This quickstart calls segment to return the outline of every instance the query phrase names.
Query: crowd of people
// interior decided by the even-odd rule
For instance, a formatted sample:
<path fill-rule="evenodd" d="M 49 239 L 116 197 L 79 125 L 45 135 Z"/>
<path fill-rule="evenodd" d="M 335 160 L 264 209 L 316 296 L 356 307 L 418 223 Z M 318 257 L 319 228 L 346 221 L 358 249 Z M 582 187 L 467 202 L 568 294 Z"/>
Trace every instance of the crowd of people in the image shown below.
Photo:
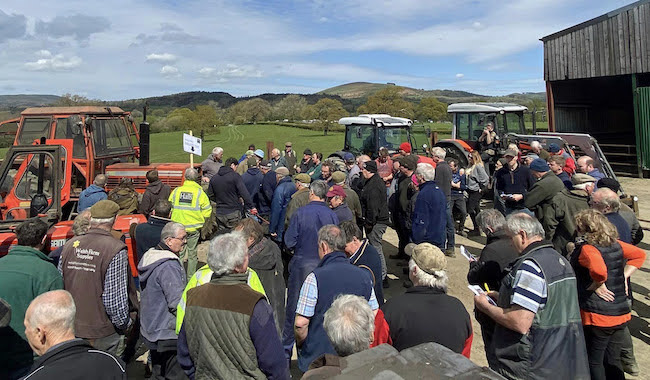
<path fill-rule="evenodd" d="M 536 141 L 526 156 L 512 145 L 490 171 L 482 160 L 494 158 L 494 134 L 486 128 L 483 153 L 472 151 L 466 168 L 440 148 L 431 148 L 431 159 L 412 154 L 410 144 L 404 142 L 395 156 L 383 147 L 375 160 L 366 155 L 327 158 L 306 148 L 301 159 L 288 141 L 283 151 L 274 148 L 269 155 L 251 145 L 241 157 L 224 158 L 224 148 L 216 147 L 199 168 L 186 168 L 182 186 L 172 189 L 160 180 L 155 169 L 147 173 L 147 190 L 139 197 L 128 178 L 108 193 L 104 189 L 106 177 L 101 175 L 81 194 L 71 240 L 48 255 L 43 252 L 48 226 L 39 219 L 28 219 L 16 229 L 17 243 L 0 262 L 0 311 L 11 309 L 9 325 L 0 328 L 0 378 L 50 378 L 75 374 L 104 378 L 126 378 L 125 367 L 142 343 L 148 350 L 148 367 L 155 379 L 289 378 L 293 352 L 305 379 L 339 375 L 346 357 L 385 343 L 401 350 L 433 341 L 469 358 L 473 339 L 471 317 L 459 299 L 448 295 L 447 259 L 456 255 L 455 235 L 486 235 L 488 241 L 478 258 L 471 256 L 467 282 L 482 289 L 475 297 L 475 318 L 479 322 L 489 367 L 509 379 L 565 378 L 624 379 L 624 371 L 637 372 L 628 325 L 631 307 L 630 276 L 645 261 L 645 252 L 635 246 L 644 236 L 634 213 L 618 199 L 619 183 L 602 175 L 589 156 L 576 159 L 554 143 L 546 150 Z M 395 260 L 408 276 L 405 293 L 386 300 L 383 291 L 389 286 L 386 259 Z M 130 253 L 124 234 L 113 229 L 116 216 L 137 212 L 147 216 L 146 223 L 132 225 L 128 232 L 135 245 Z M 396 255 L 385 257 L 382 247 L 383 236 L 390 225 L 399 239 Z M 209 240 L 206 264 L 199 269 L 197 247 L 201 240 Z M 482 199 L 492 190 L 494 207 L 481 210 Z"/>

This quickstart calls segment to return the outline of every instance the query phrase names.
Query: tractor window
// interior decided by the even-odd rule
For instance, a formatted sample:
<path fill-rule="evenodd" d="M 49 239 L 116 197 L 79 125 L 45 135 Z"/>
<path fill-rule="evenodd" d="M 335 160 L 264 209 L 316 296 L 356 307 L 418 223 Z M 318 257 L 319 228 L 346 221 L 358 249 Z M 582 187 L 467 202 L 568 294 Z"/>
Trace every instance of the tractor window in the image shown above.
<path fill-rule="evenodd" d="M 18 140 L 19 145 L 31 145 L 34 140 L 38 140 L 42 137 L 49 138 L 50 136 L 51 118 L 25 118 L 23 124 Z"/>
<path fill-rule="evenodd" d="M 133 150 L 130 139 L 130 137 L 123 119 L 119 118 L 114 118 L 110 119 L 93 119 L 92 127 L 93 131 L 95 150 L 97 157 L 116 155 L 132 152 Z"/>
<path fill-rule="evenodd" d="M 405 128 L 391 128 L 386 127 L 382 128 L 378 128 L 378 132 L 379 144 L 380 147 L 386 147 L 390 151 L 398 151 L 400 144 L 409 141 L 408 137 L 408 130 Z"/>
<path fill-rule="evenodd" d="M 508 132 L 519 133 L 525 133 L 521 127 L 520 124 L 522 120 L 523 116 L 523 113 L 506 113 L 505 115 L 507 124 L 507 128 Z"/>
<path fill-rule="evenodd" d="M 470 135 L 470 127 L 469 114 L 463 113 L 455 113 L 456 134 L 455 139 L 467 140 L 471 140 Z"/>
<path fill-rule="evenodd" d="M 81 123 L 81 119 L 77 114 L 66 118 L 57 119 L 55 135 L 55 139 L 73 139 L 73 158 L 80 158 L 84 159 L 87 157 L 85 139 L 83 133 L 83 124 Z"/>
<path fill-rule="evenodd" d="M 356 155 L 363 153 L 370 154 L 374 153 L 377 149 L 375 145 L 375 140 L 373 130 L 373 126 L 369 125 L 351 125 L 347 127 L 346 136 L 347 140 L 346 142 L 349 149 L 352 152 Z"/>
<path fill-rule="evenodd" d="M 46 153 L 34 154 L 28 156 L 20 155 L 16 157 L 19 159 L 29 158 L 29 163 L 17 184 L 15 190 L 16 197 L 21 200 L 31 200 L 34 195 L 41 193 L 50 199 L 52 192 L 52 177 L 53 159 L 51 155 Z"/>

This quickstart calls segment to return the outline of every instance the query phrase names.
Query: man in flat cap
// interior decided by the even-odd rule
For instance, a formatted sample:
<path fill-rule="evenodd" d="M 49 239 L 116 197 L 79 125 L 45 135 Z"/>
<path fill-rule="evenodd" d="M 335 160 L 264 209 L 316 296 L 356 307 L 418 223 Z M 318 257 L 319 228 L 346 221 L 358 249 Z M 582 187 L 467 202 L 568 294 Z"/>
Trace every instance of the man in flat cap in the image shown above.
<path fill-rule="evenodd" d="M 294 177 L 296 190 L 291 196 L 291 200 L 288 202 L 285 218 L 285 225 L 288 226 L 291 217 L 295 212 L 299 208 L 309 203 L 309 187 L 311 182 L 311 178 L 308 174 L 304 173 L 300 173 Z"/>
<path fill-rule="evenodd" d="M 429 243 L 422 243 L 414 246 L 409 265 L 409 277 L 414 285 L 403 294 L 395 297 L 386 302 L 382 308 L 390 330 L 390 334 L 394 347 L 400 351 L 404 349 L 428 342 L 438 343 L 469 358 L 473 336 L 471 320 L 467 311 L 460 300 L 447 294 L 448 277 L 446 272 L 447 260 L 444 253 L 437 247 Z"/>
<path fill-rule="evenodd" d="M 90 227 L 85 235 L 73 237 L 64 246 L 59 264 L 59 269 L 63 275 L 64 287 L 72 296 L 77 308 L 75 323 L 75 333 L 77 337 L 89 340 L 95 348 L 115 354 L 122 334 L 132 323 L 129 313 L 128 284 L 128 269 L 127 248 L 125 244 L 112 236 L 111 231 L 120 207 L 116 202 L 102 199 L 91 207 Z"/>

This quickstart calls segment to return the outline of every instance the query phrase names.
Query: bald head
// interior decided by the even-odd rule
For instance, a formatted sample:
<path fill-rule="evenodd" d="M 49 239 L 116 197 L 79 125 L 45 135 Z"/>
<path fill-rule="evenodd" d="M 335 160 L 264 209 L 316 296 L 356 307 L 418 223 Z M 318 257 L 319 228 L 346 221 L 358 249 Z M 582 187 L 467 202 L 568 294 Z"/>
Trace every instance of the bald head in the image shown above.
<path fill-rule="evenodd" d="M 594 170 L 594 166 L 595 162 L 594 161 L 591 157 L 587 156 L 582 156 L 577 159 L 576 165 L 577 163 L 577 168 L 579 172 L 586 174 Z"/>
<path fill-rule="evenodd" d="M 591 202 L 592 208 L 596 209 L 604 214 L 614 213 L 619 211 L 620 205 L 620 198 L 615 192 L 608 188 L 600 188 L 591 195 Z"/>
<path fill-rule="evenodd" d="M 38 355 L 42 355 L 51 347 L 55 345 L 75 338 L 74 331 L 74 327 L 76 308 L 74 301 L 70 293 L 64 290 L 56 290 L 41 294 L 32 301 L 27 309 L 24 321 L 25 329 L 25 333 L 31 347 Z"/>

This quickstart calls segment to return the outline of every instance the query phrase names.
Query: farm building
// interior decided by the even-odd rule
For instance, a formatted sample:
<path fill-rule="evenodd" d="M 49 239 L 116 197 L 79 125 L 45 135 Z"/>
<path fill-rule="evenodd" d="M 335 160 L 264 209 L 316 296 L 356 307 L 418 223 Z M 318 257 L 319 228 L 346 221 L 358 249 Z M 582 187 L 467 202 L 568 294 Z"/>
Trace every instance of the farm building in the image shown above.
<path fill-rule="evenodd" d="M 642 0 L 593 19 L 542 38 L 544 49 L 544 78 L 546 82 L 549 129 L 560 132 L 577 132 L 588 133 L 595 137 L 616 172 L 641 176 L 647 176 L 650 168 L 650 0 Z"/>

